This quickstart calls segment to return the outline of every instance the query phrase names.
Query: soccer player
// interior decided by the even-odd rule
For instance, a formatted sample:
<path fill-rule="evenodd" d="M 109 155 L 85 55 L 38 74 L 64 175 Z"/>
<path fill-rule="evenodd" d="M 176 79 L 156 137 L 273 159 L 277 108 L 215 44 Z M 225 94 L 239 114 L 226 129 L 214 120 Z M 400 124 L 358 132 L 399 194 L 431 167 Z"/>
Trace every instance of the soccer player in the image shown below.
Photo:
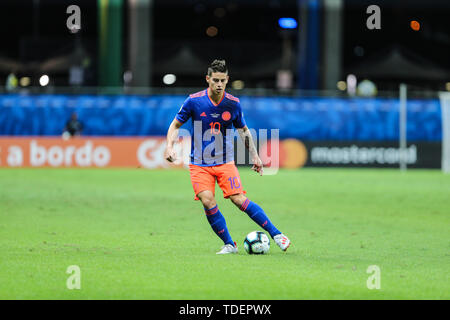
<path fill-rule="evenodd" d="M 178 137 L 179 128 L 191 118 L 193 123 L 191 131 L 191 157 L 189 167 L 191 180 L 195 195 L 194 199 L 202 202 L 207 219 L 215 233 L 225 244 L 217 254 L 237 253 L 237 247 L 228 230 L 225 219 L 218 207 L 215 198 L 215 180 L 222 189 L 224 198 L 229 199 L 259 225 L 268 232 L 275 242 L 285 252 L 290 244 L 290 240 L 277 229 L 260 206 L 246 197 L 234 159 L 233 136 L 230 132 L 234 126 L 238 131 L 240 136 L 249 152 L 253 163 L 252 169 L 263 176 L 263 164 L 257 153 L 250 131 L 246 125 L 243 115 L 239 99 L 227 93 L 225 89 L 229 79 L 227 67 L 224 60 L 214 60 L 209 67 L 206 77 L 208 88 L 202 91 L 190 95 L 185 101 L 168 129 L 167 138 L 167 145 L 164 156 L 170 162 L 177 160 L 173 146 Z"/>

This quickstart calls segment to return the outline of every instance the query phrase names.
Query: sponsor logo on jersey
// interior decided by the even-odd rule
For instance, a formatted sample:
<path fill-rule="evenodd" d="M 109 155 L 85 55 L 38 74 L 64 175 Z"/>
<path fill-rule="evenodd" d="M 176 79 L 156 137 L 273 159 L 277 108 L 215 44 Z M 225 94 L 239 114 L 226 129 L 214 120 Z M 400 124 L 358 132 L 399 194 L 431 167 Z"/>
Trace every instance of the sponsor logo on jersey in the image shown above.
<path fill-rule="evenodd" d="M 214 113 L 213 114 L 209 114 L 214 118 L 218 118 L 220 115 L 221 114 Z"/>

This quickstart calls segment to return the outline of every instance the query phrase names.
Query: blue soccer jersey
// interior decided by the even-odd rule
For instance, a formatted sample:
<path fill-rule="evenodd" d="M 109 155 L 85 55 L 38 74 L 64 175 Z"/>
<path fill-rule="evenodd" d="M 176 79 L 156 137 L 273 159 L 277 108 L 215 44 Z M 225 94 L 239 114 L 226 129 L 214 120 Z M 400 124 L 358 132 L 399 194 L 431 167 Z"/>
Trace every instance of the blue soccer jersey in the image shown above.
<path fill-rule="evenodd" d="M 233 128 L 242 128 L 246 125 L 243 115 L 239 99 L 225 92 L 221 101 L 217 105 L 212 101 L 208 95 L 208 88 L 204 90 L 190 95 L 184 102 L 176 116 L 176 120 L 183 124 L 191 118 L 192 119 L 191 138 L 191 164 L 203 166 L 213 166 L 223 164 L 234 160 L 234 149 L 233 145 L 234 137 L 234 132 Z"/>

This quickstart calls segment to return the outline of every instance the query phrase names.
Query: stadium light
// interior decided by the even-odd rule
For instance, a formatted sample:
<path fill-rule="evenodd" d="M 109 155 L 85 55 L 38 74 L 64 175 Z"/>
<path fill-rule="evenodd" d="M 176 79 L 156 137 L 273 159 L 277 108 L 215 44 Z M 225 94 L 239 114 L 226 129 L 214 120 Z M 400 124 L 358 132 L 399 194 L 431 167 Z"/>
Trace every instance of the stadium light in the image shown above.
<path fill-rule="evenodd" d="M 232 82 L 232 85 L 233 89 L 237 90 L 241 90 L 243 89 L 245 85 L 244 81 L 240 80 L 236 80 Z"/>
<path fill-rule="evenodd" d="M 210 37 L 215 37 L 218 33 L 218 28 L 214 26 L 211 26 L 206 29 L 206 34 Z"/>
<path fill-rule="evenodd" d="M 219 18 L 223 18 L 226 14 L 226 10 L 223 8 L 219 7 L 214 10 L 214 15 Z"/>
<path fill-rule="evenodd" d="M 165 75 L 164 75 L 163 79 L 163 83 L 167 85 L 171 85 L 176 82 L 176 76 L 173 74 L 167 74 Z"/>
<path fill-rule="evenodd" d="M 48 75 L 42 75 L 39 80 L 40 85 L 43 86 L 47 86 L 49 82 L 49 78 Z"/>
<path fill-rule="evenodd" d="M 293 29 L 297 28 L 298 22 L 297 24 L 297 20 L 293 18 L 283 17 L 284 18 L 280 18 L 278 21 L 279 26 L 284 29 Z"/>
<path fill-rule="evenodd" d="M 19 82 L 22 87 L 24 87 L 29 86 L 31 82 L 30 77 L 22 77 Z"/>
<path fill-rule="evenodd" d="M 337 88 L 341 91 L 345 91 L 347 88 L 347 83 L 344 81 L 338 81 L 337 84 Z"/>

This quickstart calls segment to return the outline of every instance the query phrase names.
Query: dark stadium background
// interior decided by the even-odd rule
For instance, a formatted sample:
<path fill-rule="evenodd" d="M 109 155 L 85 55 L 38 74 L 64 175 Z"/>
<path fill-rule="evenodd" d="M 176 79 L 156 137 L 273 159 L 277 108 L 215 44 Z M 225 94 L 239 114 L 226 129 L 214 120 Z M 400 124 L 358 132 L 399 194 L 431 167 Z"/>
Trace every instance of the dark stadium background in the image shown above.
<path fill-rule="evenodd" d="M 287 16 L 299 19 L 299 5 L 302 1 L 290 0 L 279 1 L 269 0 L 254 1 L 246 0 L 235 1 L 163 0 L 154 0 L 151 15 L 151 64 L 156 68 L 182 48 L 187 48 L 206 65 L 214 57 L 224 57 L 229 61 L 233 78 L 244 80 L 247 88 L 273 88 L 275 84 L 274 76 L 260 67 L 269 60 L 281 60 L 282 40 L 277 22 L 278 18 Z M 448 21 L 450 2 L 443 0 L 422 1 L 418 0 L 376 1 L 345 0 L 342 9 L 342 48 L 340 61 L 343 79 L 354 68 L 365 63 L 382 60 L 392 47 L 401 49 L 407 58 L 418 63 L 425 61 L 448 72 L 450 68 L 449 53 L 450 39 Z M 0 33 L 2 40 L 0 56 L 26 63 L 43 61 L 48 58 L 71 54 L 77 44 L 77 36 L 91 61 L 85 85 L 98 86 L 98 14 L 97 1 L 34 0 L 3 0 L 0 5 Z M 176 86 L 198 87 L 202 85 L 203 68 L 193 72 L 189 67 L 190 61 L 178 60 Z M 83 30 L 76 36 L 67 32 L 65 8 L 71 4 L 78 4 L 82 9 Z M 368 16 L 365 11 L 370 4 L 378 4 L 382 9 L 382 30 L 371 30 L 364 27 Z M 127 26 L 129 17 L 129 5 L 123 0 L 123 66 L 123 70 L 127 68 L 127 55 L 129 51 Z M 377 80 L 378 88 L 384 90 L 397 90 L 399 82 L 406 79 L 389 77 L 388 71 L 386 76 L 380 76 Z M 445 82 L 440 79 L 423 79 L 413 81 L 419 88 L 445 90 Z M 56 86 L 67 86 L 68 72 L 62 70 L 52 75 L 52 83 Z M 151 86 L 164 87 L 161 70 L 151 72 Z M 290 35 L 293 45 L 295 60 L 299 59 L 298 41 L 299 35 L 296 31 Z M 421 32 L 413 32 L 408 24 L 413 19 L 421 22 Z M 219 29 L 216 37 L 208 37 L 204 31 L 210 26 L 215 26 Z M 0 72 L 0 81 L 5 82 L 8 71 L 2 68 Z M 292 68 L 297 81 L 298 64 L 293 62 Z M 319 63 L 319 79 L 323 80 L 324 71 Z M 315 89 L 325 89 L 321 80 Z M 33 84 L 38 86 L 37 79 L 33 78 Z M 323 17 L 324 11 L 322 7 L 319 12 Z M 29 73 L 26 67 L 21 73 Z M 299 26 L 303 28 L 303 23 L 299 20 Z"/>

